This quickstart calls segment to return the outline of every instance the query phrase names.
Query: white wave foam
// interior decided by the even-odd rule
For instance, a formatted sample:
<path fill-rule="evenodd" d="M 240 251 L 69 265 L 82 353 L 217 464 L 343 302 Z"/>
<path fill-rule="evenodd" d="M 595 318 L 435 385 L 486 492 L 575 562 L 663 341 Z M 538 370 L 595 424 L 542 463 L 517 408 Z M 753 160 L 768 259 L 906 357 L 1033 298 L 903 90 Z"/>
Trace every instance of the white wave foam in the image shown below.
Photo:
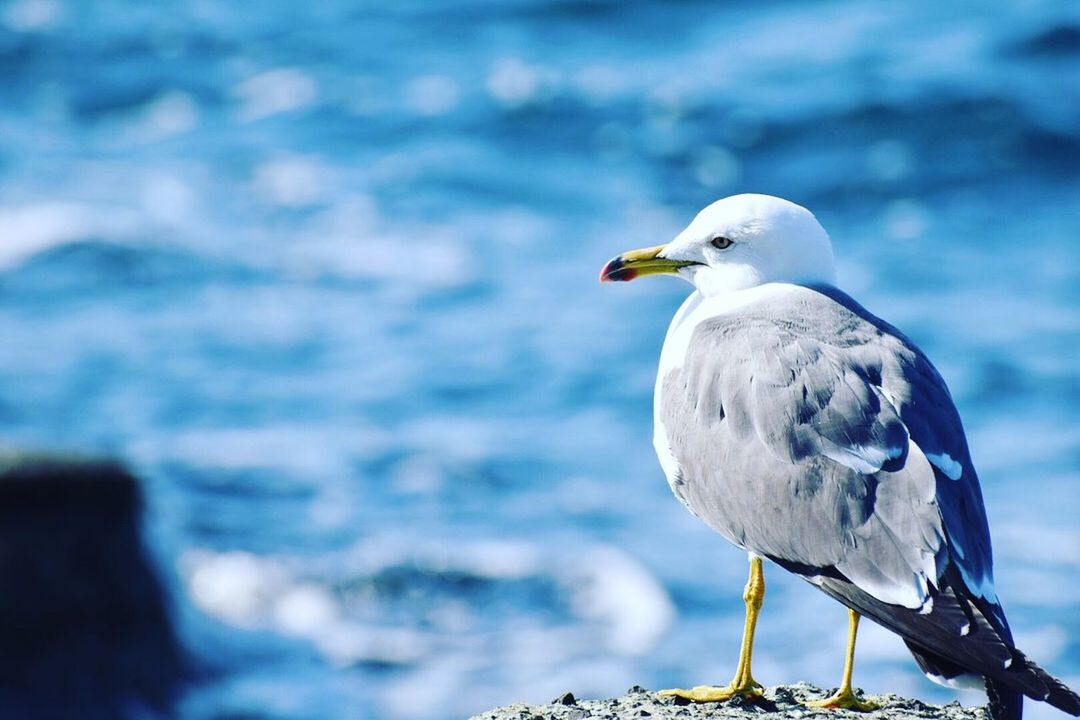
<path fill-rule="evenodd" d="M 233 91 L 240 104 L 237 114 L 240 120 L 248 122 L 299 109 L 314 103 L 318 97 L 318 90 L 315 80 L 300 69 L 291 67 L 270 70 L 256 75 L 241 82 L 234 87 Z"/>
<path fill-rule="evenodd" d="M 17 266 L 39 253 L 51 248 L 96 237 L 129 236 L 137 223 L 135 217 L 127 211 L 104 209 L 76 203 L 54 201 L 9 207 L 0 207 L 0 262 L 0 271 Z"/>
<path fill-rule="evenodd" d="M 344 565 L 352 578 L 375 578 L 385 572 L 412 567 L 417 576 L 480 577 L 496 583 L 531 579 L 558 587 L 573 615 L 554 625 L 532 617 L 501 620 L 494 626 L 482 606 L 471 606 L 448 585 L 443 595 L 423 599 L 423 607 L 398 607 L 397 603 L 416 600 L 388 598 L 373 603 L 370 598 L 358 604 L 334 590 L 308 561 L 261 557 L 245 552 L 188 551 L 178 564 L 194 606 L 211 617 L 242 629 L 269 631 L 309 641 L 333 665 L 343 667 L 362 662 L 429 667 L 433 659 L 432 651 L 438 644 L 442 658 L 490 652 L 490 632 L 499 632 L 499 656 L 526 667 L 543 667 L 596 655 L 637 658 L 653 649 L 674 619 L 675 609 L 665 589 L 643 565 L 620 550 L 597 545 L 569 558 L 529 543 L 494 541 L 417 544 L 416 540 L 385 538 L 376 543 L 366 542 L 333 563 L 335 576 Z M 402 609 L 416 617 L 416 626 L 400 624 Z"/>
<path fill-rule="evenodd" d="M 675 607 L 663 586 L 642 564 L 624 552 L 613 547 L 596 547 L 581 558 L 579 570 L 584 576 L 573 596 L 574 609 L 584 617 L 604 623 L 608 648 L 621 655 L 640 656 L 647 654 L 657 643 L 675 618 Z"/>
<path fill-rule="evenodd" d="M 57 0 L 17 0 L 5 8 L 2 16 L 3 24 L 13 31 L 20 32 L 42 32 L 53 28 L 62 20 L 66 8 Z"/>
<path fill-rule="evenodd" d="M 557 80 L 553 69 L 527 63 L 517 58 L 503 58 L 497 62 L 496 66 L 487 79 L 487 89 L 496 100 L 505 106 L 514 107 L 546 100 L 554 93 Z"/>
<path fill-rule="evenodd" d="M 255 168 L 253 183 L 256 194 L 270 203 L 291 208 L 300 208 L 312 206 L 323 200 L 326 195 L 326 186 L 332 170 L 319 161 L 312 158 L 300 156 L 285 156 L 264 162 Z"/>
<path fill-rule="evenodd" d="M 179 565 L 195 607 L 215 619 L 246 630 L 268 630 L 284 635 L 308 640 L 334 665 L 343 667 L 360 662 L 391 664 L 415 663 L 429 653 L 431 643 L 424 634 L 410 629 L 378 627 L 346 618 L 340 600 L 326 587 L 314 582 L 298 580 L 282 561 L 239 551 L 220 553 L 193 549 L 182 556 Z"/>
<path fill-rule="evenodd" d="M 123 127 L 123 134 L 128 138 L 141 142 L 153 142 L 181 135 L 194 129 L 199 123 L 199 110 L 194 98 L 188 93 L 177 91 L 170 91 L 159 95 L 144 106 L 131 122 Z"/>
<path fill-rule="evenodd" d="M 191 598 L 196 607 L 214 617 L 233 625 L 249 629 L 259 628 L 261 617 L 276 597 L 280 596 L 288 581 L 284 569 L 275 562 L 244 552 L 232 552 L 216 554 L 205 551 L 190 551 L 181 557 L 180 566 L 187 579 Z"/>

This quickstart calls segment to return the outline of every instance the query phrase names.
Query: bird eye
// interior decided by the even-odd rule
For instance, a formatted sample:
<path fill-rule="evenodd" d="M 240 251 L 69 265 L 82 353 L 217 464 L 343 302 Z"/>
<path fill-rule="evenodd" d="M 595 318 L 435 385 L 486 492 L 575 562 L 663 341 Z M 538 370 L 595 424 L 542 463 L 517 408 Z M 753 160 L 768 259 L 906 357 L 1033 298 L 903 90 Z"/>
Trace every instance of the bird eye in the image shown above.
<path fill-rule="evenodd" d="M 717 249 L 723 250 L 730 247 L 735 243 L 730 238 L 722 236 L 717 236 L 710 241 L 710 244 Z"/>

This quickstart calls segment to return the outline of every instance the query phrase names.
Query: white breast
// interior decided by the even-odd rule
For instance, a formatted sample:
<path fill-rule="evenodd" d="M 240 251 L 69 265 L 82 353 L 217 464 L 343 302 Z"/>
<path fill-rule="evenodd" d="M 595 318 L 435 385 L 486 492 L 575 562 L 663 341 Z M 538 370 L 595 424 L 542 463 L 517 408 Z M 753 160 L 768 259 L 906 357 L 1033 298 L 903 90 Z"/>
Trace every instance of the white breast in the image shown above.
<path fill-rule="evenodd" d="M 682 367 L 695 329 L 702 322 L 720 315 L 733 313 L 752 303 L 778 297 L 784 294 L 798 290 L 799 286 L 783 283 L 770 283 L 758 286 L 708 297 L 695 290 L 677 310 L 669 327 L 661 353 L 654 393 L 654 432 L 653 443 L 661 466 L 673 491 L 678 469 L 660 413 L 663 381 L 671 371 Z"/>

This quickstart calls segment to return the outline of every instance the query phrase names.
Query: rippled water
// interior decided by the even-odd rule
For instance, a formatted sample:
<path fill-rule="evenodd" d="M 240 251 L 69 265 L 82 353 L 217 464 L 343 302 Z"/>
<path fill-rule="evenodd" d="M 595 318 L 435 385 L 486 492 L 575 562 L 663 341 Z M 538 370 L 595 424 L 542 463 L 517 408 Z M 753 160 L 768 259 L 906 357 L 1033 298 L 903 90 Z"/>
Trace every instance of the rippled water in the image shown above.
<path fill-rule="evenodd" d="M 736 657 L 745 560 L 673 501 L 650 448 L 652 376 L 667 321 L 688 289 L 672 280 L 600 288 L 598 267 L 620 250 L 667 241 L 704 203 L 737 191 L 782 194 L 813 209 L 835 238 L 843 286 L 922 343 L 948 380 L 964 417 L 986 494 L 998 558 L 997 583 L 1022 648 L 1080 686 L 1080 374 L 1080 251 L 1080 12 L 1069 2 L 981 3 L 977 13 L 950 3 L 837 2 L 737 4 L 543 0 L 367 3 L 193 2 L 169 8 L 124 1 L 13 0 L 0 7 L 0 440 L 10 444 L 110 453 L 128 459 L 149 480 L 149 532 L 174 591 L 188 645 L 217 672 L 183 702 L 184 716 L 458 718 L 503 702 L 618 693 L 636 682 L 650 687 L 727 680 Z M 759 680 L 837 683 L 846 621 L 840 607 L 774 567 L 756 656 Z M 898 640 L 868 626 L 861 637 L 856 683 L 942 701 L 954 695 L 923 680 Z M 1029 702 L 1029 718 L 1062 716 Z"/>

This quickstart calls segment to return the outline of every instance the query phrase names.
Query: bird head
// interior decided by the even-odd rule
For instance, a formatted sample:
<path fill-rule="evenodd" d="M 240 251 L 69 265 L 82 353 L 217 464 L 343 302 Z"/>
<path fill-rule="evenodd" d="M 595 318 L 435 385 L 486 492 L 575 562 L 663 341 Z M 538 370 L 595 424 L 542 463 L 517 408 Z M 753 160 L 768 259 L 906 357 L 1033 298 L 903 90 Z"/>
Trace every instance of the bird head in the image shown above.
<path fill-rule="evenodd" d="M 786 282 L 802 284 L 835 284 L 835 272 L 831 241 L 814 215 L 801 206 L 777 197 L 755 194 L 741 194 L 722 199 L 704 208 L 685 229 L 666 245 L 627 252 L 609 261 L 601 271 L 600 282 L 631 280 L 644 275 L 664 274 L 677 275 L 689 281 L 705 296 L 752 287 L 771 282 Z"/>

